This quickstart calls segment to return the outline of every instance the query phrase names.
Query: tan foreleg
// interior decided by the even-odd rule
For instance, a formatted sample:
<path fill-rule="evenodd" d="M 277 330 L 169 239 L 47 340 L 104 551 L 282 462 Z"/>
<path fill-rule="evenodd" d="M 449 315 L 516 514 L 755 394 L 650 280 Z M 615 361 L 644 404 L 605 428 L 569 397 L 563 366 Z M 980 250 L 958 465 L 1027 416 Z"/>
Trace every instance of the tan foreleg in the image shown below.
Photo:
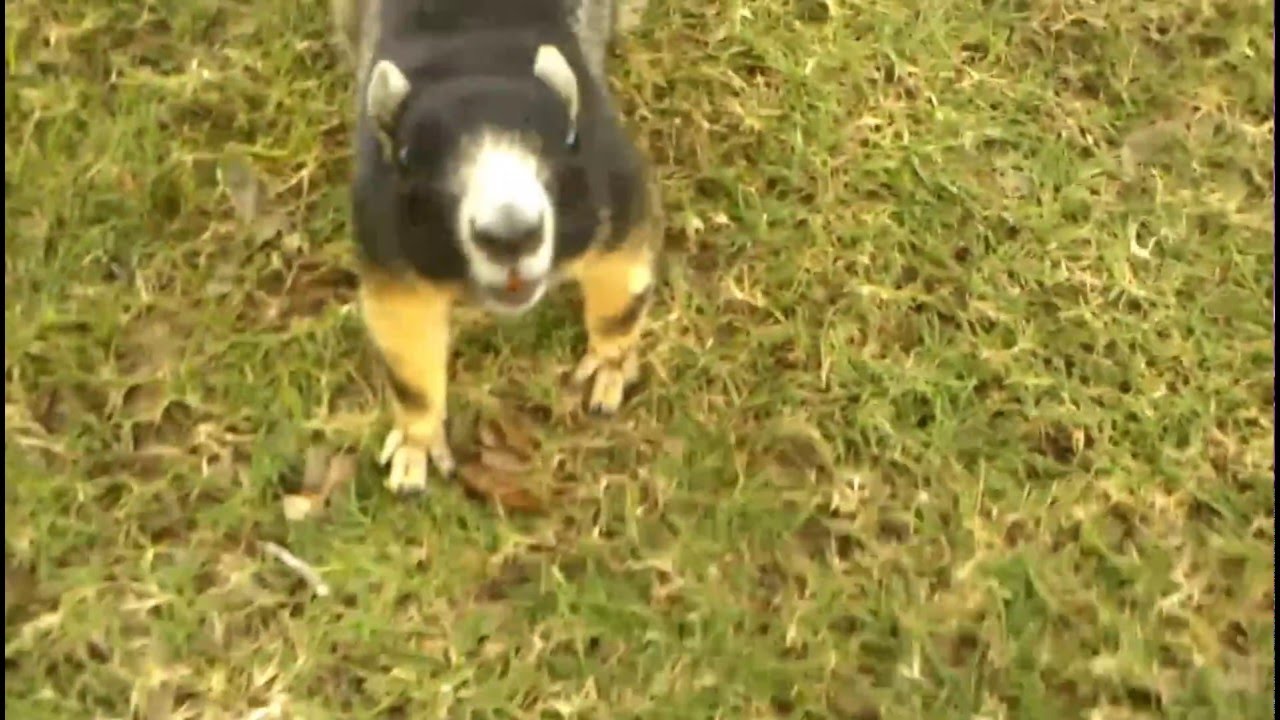
<path fill-rule="evenodd" d="M 426 487 L 428 465 L 433 463 L 442 475 L 451 475 L 455 465 L 445 430 L 451 310 L 458 294 L 455 288 L 411 278 L 393 277 L 371 270 L 362 274 L 361 309 L 366 327 L 385 364 L 393 400 L 394 425 L 384 444 L 380 462 L 391 463 L 386 485 L 395 492 L 419 491 Z"/>

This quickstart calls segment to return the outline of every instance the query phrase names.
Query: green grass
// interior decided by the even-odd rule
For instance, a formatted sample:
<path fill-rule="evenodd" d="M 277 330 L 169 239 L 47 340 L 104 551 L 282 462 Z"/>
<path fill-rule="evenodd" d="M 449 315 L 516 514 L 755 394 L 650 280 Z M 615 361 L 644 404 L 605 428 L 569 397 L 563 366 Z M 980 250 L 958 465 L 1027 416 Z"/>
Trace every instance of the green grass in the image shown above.
<path fill-rule="evenodd" d="M 596 423 L 566 410 L 559 378 L 584 345 L 572 293 L 518 322 L 468 324 L 460 334 L 450 398 L 457 423 L 501 406 L 541 419 L 542 455 L 577 493 L 543 517 L 507 518 L 441 481 L 418 502 L 390 498 L 371 459 L 385 424 L 352 300 L 347 206 L 350 81 L 329 41 L 325 2 L 18 0 L 6 4 L 5 408 L 6 708 L 21 718 L 852 718 L 1271 718 L 1274 677 L 1272 234 L 1274 3 L 1249 0 L 867 0 L 857 3 L 653 0 L 645 28 L 620 48 L 613 72 L 629 123 L 657 165 L 669 221 L 670 271 L 647 342 L 648 382 L 618 419 Z M 361 449 L 360 473 L 325 516 L 292 526 L 280 516 L 280 485 L 297 479 L 304 449 L 316 442 Z M 281 238 L 245 231 L 217 180 L 218 161 L 232 153 L 249 157 L 294 223 Z M 335 592 L 324 600 L 257 546 L 272 539 L 318 567 Z"/>

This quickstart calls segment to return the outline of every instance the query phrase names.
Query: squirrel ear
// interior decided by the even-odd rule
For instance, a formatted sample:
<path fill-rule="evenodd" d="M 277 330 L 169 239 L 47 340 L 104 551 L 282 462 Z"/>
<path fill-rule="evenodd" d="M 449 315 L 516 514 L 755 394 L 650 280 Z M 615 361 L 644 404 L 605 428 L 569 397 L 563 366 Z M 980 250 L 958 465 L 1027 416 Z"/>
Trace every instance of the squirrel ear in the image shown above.
<path fill-rule="evenodd" d="M 538 48 L 534 59 L 533 70 L 534 75 L 551 87 L 563 99 L 568 111 L 570 124 L 569 143 L 576 135 L 576 126 L 579 107 L 579 91 L 577 78 L 573 70 L 563 55 L 554 45 L 546 44 Z"/>
<path fill-rule="evenodd" d="M 410 90 L 410 83 L 401 70 L 392 62 L 384 59 L 377 62 L 371 72 L 366 94 L 366 112 L 384 131 L 389 131 L 399 110 Z"/>

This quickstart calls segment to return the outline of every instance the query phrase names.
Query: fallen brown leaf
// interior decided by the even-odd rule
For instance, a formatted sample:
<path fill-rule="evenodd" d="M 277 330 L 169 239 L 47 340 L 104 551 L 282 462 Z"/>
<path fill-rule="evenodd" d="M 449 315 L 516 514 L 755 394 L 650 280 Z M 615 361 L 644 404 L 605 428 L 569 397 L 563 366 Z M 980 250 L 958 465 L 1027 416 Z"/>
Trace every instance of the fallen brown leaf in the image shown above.
<path fill-rule="evenodd" d="M 287 264 L 271 268 L 259 278 L 254 294 L 253 309 L 271 322 L 288 322 L 317 315 L 329 307 L 343 305 L 353 299 L 359 283 L 357 275 L 351 270 L 329 259 L 318 257 L 304 256 L 290 259 Z"/>
<path fill-rule="evenodd" d="M 241 155 L 230 154 L 222 159 L 217 168 L 217 176 L 220 184 L 230 200 L 238 218 L 246 225 L 251 224 L 258 218 L 266 201 L 265 192 L 249 160 Z"/>
<path fill-rule="evenodd" d="M 789 466 L 799 468 L 813 468 L 830 471 L 835 468 L 836 453 L 831 444 L 811 421 L 802 417 L 788 417 L 773 422 L 761 432 L 761 440 L 771 446 L 776 458 Z"/>
<path fill-rule="evenodd" d="M 118 419 L 150 422 L 154 423 L 159 421 L 170 400 L 168 389 L 164 383 L 155 380 L 130 385 L 112 403 L 115 407 L 113 413 Z"/>
<path fill-rule="evenodd" d="M 459 470 L 458 477 L 466 490 L 484 499 L 494 503 L 506 511 L 514 512 L 537 513 L 545 511 L 545 500 L 521 483 L 521 479 L 514 474 L 495 470 L 478 461 L 464 464 Z"/>
<path fill-rule="evenodd" d="M 163 311 L 152 310 L 129 320 L 122 333 L 121 339 L 115 351 L 115 359 L 118 371 L 124 375 L 139 378 L 157 378 L 163 376 L 180 361 L 179 354 L 184 344 L 172 342 L 174 337 L 181 337 L 186 330 L 178 319 Z"/>
<path fill-rule="evenodd" d="M 356 456 L 349 452 L 343 452 L 333 457 L 330 461 L 325 483 L 325 492 L 330 493 L 338 486 L 354 479 L 357 467 Z"/>
<path fill-rule="evenodd" d="M 475 439 L 479 443 L 474 458 L 459 469 L 458 478 L 465 489 L 471 494 L 491 502 L 508 511 L 534 513 L 543 512 L 548 504 L 546 496 L 531 489 L 531 479 L 539 477 L 541 464 L 537 462 L 538 443 L 527 418 L 517 413 L 507 412 L 477 422 Z"/>
<path fill-rule="evenodd" d="M 223 189 L 227 194 L 238 218 L 256 242 L 264 242 L 288 231 L 291 223 L 288 214 L 283 211 L 269 207 L 272 198 L 249 160 L 243 156 L 231 154 L 222 159 L 217 168 L 217 177 Z"/>
<path fill-rule="evenodd" d="M 283 512 L 286 518 L 291 521 L 299 521 L 311 516 L 324 509 L 329 497 L 336 488 L 355 478 L 357 465 L 355 456 L 348 452 L 334 454 L 324 446 L 313 446 L 307 450 L 299 492 L 285 495 L 282 500 Z"/>
<path fill-rule="evenodd" d="M 494 420 L 487 420 L 479 423 L 477 435 L 480 446 L 487 448 L 497 448 L 503 445 L 502 429 L 498 422 Z"/>
<path fill-rule="evenodd" d="M 294 522 L 303 520 L 317 512 L 319 508 L 313 497 L 309 495 L 297 494 L 286 494 L 282 500 L 282 508 L 284 517 L 289 521 Z"/>
<path fill-rule="evenodd" d="M 5 612 L 7 616 L 12 609 L 21 607 L 32 600 L 36 595 L 36 579 L 34 573 L 27 568 L 21 566 L 6 553 L 5 560 Z"/>
<path fill-rule="evenodd" d="M 537 452 L 538 444 L 535 436 L 527 420 L 522 416 L 510 414 L 497 419 L 509 450 L 526 459 L 531 459 Z"/>
<path fill-rule="evenodd" d="M 530 461 L 517 455 L 509 450 L 495 447 L 485 447 L 480 450 L 479 462 L 487 468 L 494 471 L 517 474 L 529 472 L 532 468 Z"/>
<path fill-rule="evenodd" d="M 1121 164 L 1126 173 L 1133 174 L 1138 166 L 1152 162 L 1163 154 L 1187 132 L 1185 126 L 1177 120 L 1166 120 L 1139 128 L 1130 133 L 1123 141 L 1120 154 Z"/>
<path fill-rule="evenodd" d="M 324 486 L 332 453 L 330 449 L 322 445 L 316 445 L 308 448 L 305 455 L 303 472 L 301 480 L 301 491 L 308 494 L 320 492 Z"/>
<path fill-rule="evenodd" d="M 141 692 L 140 715 L 144 720 L 167 720 L 172 717 L 175 694 L 174 685 L 170 682 L 161 681 Z"/>
<path fill-rule="evenodd" d="M 504 415 L 488 419 L 481 422 L 478 429 L 478 440 L 483 447 L 503 449 L 529 461 L 536 454 L 538 443 L 527 419 L 514 413 L 509 413 Z"/>

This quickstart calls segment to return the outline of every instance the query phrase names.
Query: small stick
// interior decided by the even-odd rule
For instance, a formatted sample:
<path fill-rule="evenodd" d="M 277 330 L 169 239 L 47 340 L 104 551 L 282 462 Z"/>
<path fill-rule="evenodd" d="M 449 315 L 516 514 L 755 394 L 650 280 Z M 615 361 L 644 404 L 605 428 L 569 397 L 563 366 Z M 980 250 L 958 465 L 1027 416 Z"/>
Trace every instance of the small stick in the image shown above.
<path fill-rule="evenodd" d="M 311 586 L 318 597 L 326 597 L 332 591 L 322 578 L 317 570 L 276 543 L 268 541 L 264 541 L 259 544 L 265 552 L 279 560 L 293 570 Z"/>

